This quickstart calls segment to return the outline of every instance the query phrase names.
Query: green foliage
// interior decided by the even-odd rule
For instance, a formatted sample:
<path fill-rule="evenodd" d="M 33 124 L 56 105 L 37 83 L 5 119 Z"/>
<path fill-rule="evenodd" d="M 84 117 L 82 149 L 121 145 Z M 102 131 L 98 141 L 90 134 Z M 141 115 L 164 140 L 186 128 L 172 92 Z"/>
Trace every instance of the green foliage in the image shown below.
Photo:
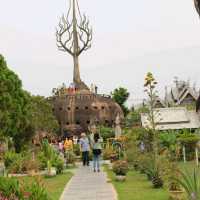
<path fill-rule="evenodd" d="M 42 169 L 49 168 L 47 169 L 51 170 L 51 167 L 55 167 L 58 174 L 62 173 L 64 169 L 64 162 L 63 160 L 50 144 L 49 144 L 47 140 L 44 140 L 42 144 L 42 150 L 38 155 L 38 159 L 40 164 L 40 168 Z"/>
<path fill-rule="evenodd" d="M 125 176 L 127 173 L 129 169 L 127 161 L 121 160 L 119 160 L 113 163 L 113 171 L 116 175 L 120 175 Z"/>
<path fill-rule="evenodd" d="M 15 73 L 8 69 L 7 65 L 3 57 L 3 56 L 0 55 L 0 135 L 12 137 L 14 141 L 16 149 L 18 150 L 20 149 L 20 145 L 26 140 L 32 136 L 33 132 L 31 127 L 31 123 L 29 110 L 30 106 L 30 95 L 22 89 L 22 85 L 21 81 Z M 21 141 L 23 142 L 18 142 Z"/>
<path fill-rule="evenodd" d="M 148 110 L 146 107 L 142 107 L 140 108 L 139 108 L 128 113 L 128 115 L 127 115 L 125 120 L 126 126 L 127 127 L 131 128 L 135 126 L 140 126 L 141 120 L 141 113 L 145 113 L 149 111 Z"/>
<path fill-rule="evenodd" d="M 45 131 L 49 133 L 56 132 L 57 132 L 58 128 L 58 123 L 54 116 L 52 111 L 52 107 L 50 103 L 47 99 L 41 96 L 32 96 L 31 99 L 31 109 L 32 119 L 31 121 L 36 131 Z"/>
<path fill-rule="evenodd" d="M 38 171 L 39 167 L 39 164 L 37 160 L 33 160 L 29 158 L 31 158 L 31 153 L 28 152 L 24 153 L 25 152 L 20 153 L 16 153 L 13 151 L 7 151 L 4 156 L 4 160 L 5 166 L 9 173 L 26 173 L 32 170 Z"/>
<path fill-rule="evenodd" d="M 103 126 L 100 126 L 99 128 L 101 137 L 102 137 L 104 141 L 107 141 L 107 139 L 112 138 L 116 137 L 115 136 L 114 130 L 112 128 Z"/>
<path fill-rule="evenodd" d="M 182 145 L 189 146 L 195 146 L 196 144 L 199 140 L 200 139 L 199 135 L 194 134 L 187 132 L 182 133 L 184 134 L 179 134 L 178 136 L 178 140 Z"/>
<path fill-rule="evenodd" d="M 46 191 L 45 190 L 42 185 L 35 181 L 30 185 L 22 185 L 17 179 L 13 178 L 8 178 L 0 177 L 0 198 L 6 198 L 12 200 L 18 199 L 23 200 L 28 200 L 26 199 L 33 200 L 49 200 L 49 198 Z"/>
<path fill-rule="evenodd" d="M 28 187 L 27 189 L 29 194 L 31 194 L 28 197 L 29 200 L 37 200 L 35 199 L 42 200 L 49 200 L 48 194 L 47 193 L 43 186 L 37 182 L 36 181 L 34 182 L 29 186 Z"/>
<path fill-rule="evenodd" d="M 194 169 L 193 174 L 186 170 L 184 171 L 180 171 L 180 178 L 178 178 L 174 177 L 174 178 L 185 190 L 187 194 L 188 198 L 188 200 L 199 200 L 200 198 L 200 184 L 199 175 L 199 171 L 198 169 Z"/>
<path fill-rule="evenodd" d="M 110 94 L 112 95 L 112 99 L 118 103 L 121 107 L 123 111 L 125 116 L 127 115 L 129 111 L 125 104 L 128 99 L 130 95 L 130 93 L 126 90 L 128 89 L 124 88 L 120 87 L 121 88 L 117 88 Z"/>
<path fill-rule="evenodd" d="M 80 146 L 79 144 L 74 144 L 73 147 L 74 154 L 77 156 L 80 156 L 81 155 Z"/>
<path fill-rule="evenodd" d="M 170 133 L 166 132 L 161 133 L 159 135 L 159 139 L 162 146 L 165 147 L 169 148 L 173 145 L 175 145 L 177 141 L 177 137 L 175 133 L 173 132 L 168 132 Z"/>
<path fill-rule="evenodd" d="M 106 160 L 111 160 L 112 161 L 117 159 L 118 157 L 118 155 L 116 151 L 110 146 L 106 146 L 106 147 L 103 151 L 103 159 Z"/>
<path fill-rule="evenodd" d="M 17 162 L 16 161 L 21 159 L 21 155 L 16 153 L 12 151 L 7 151 L 5 154 L 3 160 L 4 158 L 4 163 L 6 168 L 9 168 L 15 163 L 13 162 Z"/>
<path fill-rule="evenodd" d="M 64 168 L 64 160 L 59 157 L 56 157 L 58 158 L 54 161 L 53 165 L 56 169 L 56 173 L 59 174 L 61 174 L 63 172 Z"/>
<path fill-rule="evenodd" d="M 23 196 L 20 190 L 20 186 L 18 181 L 16 179 L 12 178 L 6 178 L 0 177 L 0 195 L 1 193 L 0 198 L 2 194 L 3 197 L 11 198 L 9 199 L 14 199 L 18 198 L 23 199 Z"/>
<path fill-rule="evenodd" d="M 16 151 L 20 152 L 24 145 L 29 142 L 34 135 L 36 131 L 46 131 L 53 132 L 58 128 L 58 124 L 53 115 L 51 107 L 49 103 L 45 98 L 37 96 L 32 96 L 27 92 L 22 89 L 22 83 L 18 76 L 15 73 L 8 69 L 7 65 L 2 55 L 0 55 L 0 137 L 9 137 L 13 140 Z"/>

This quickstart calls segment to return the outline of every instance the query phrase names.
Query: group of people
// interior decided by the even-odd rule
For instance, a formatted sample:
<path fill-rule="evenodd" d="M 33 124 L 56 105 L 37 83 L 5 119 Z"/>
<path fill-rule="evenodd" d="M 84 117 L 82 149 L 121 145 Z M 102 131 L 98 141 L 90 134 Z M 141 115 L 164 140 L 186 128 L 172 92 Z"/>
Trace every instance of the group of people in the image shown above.
<path fill-rule="evenodd" d="M 80 150 L 82 154 L 82 160 L 83 166 L 89 166 L 90 155 L 90 151 L 92 151 L 93 159 L 93 166 L 94 172 L 100 172 L 100 159 L 102 152 L 102 143 L 103 141 L 99 133 L 91 133 L 89 136 L 89 137 L 84 133 L 82 133 L 80 138 L 81 139 L 68 137 L 64 140 L 66 141 L 60 141 L 58 146 L 59 148 L 60 153 L 63 153 L 66 157 L 67 158 L 73 150 L 73 145 L 75 144 L 79 144 Z"/>

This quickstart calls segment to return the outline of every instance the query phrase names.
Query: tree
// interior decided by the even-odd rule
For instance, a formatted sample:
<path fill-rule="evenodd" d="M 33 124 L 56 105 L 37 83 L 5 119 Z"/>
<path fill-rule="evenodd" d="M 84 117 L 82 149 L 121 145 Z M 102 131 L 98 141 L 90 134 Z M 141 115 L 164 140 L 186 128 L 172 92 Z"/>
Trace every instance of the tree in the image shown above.
<path fill-rule="evenodd" d="M 53 114 L 51 105 L 45 97 L 39 96 L 32 96 L 31 99 L 31 111 L 32 125 L 35 129 L 38 132 L 42 132 L 42 131 L 50 133 L 54 133 L 57 132 L 59 125 L 58 127 L 58 122 Z"/>
<path fill-rule="evenodd" d="M 120 105 L 123 111 L 125 116 L 129 113 L 129 109 L 127 108 L 125 104 L 128 99 L 130 94 L 126 88 L 119 87 L 121 88 L 117 88 L 114 90 L 115 91 L 111 93 L 112 99 Z"/>
<path fill-rule="evenodd" d="M 30 99 L 30 95 L 22 89 L 22 83 L 21 81 L 15 73 L 8 69 L 7 65 L 2 55 L 0 55 L 0 135 L 4 136 L 5 137 L 12 137 L 16 146 L 19 146 L 16 144 L 16 140 L 22 139 L 28 137 L 28 132 L 26 132 L 28 128 L 29 126 L 30 128 L 29 113 Z"/>
<path fill-rule="evenodd" d="M 29 93 L 22 89 L 22 82 L 15 73 L 8 69 L 7 65 L 3 57 L 0 54 L 0 137 L 9 137 L 13 140 L 16 151 L 19 152 L 25 144 L 30 141 L 37 131 L 55 132 L 58 127 L 58 123 L 53 115 L 51 106 L 47 99 L 43 97 L 37 96 L 31 96 Z"/>

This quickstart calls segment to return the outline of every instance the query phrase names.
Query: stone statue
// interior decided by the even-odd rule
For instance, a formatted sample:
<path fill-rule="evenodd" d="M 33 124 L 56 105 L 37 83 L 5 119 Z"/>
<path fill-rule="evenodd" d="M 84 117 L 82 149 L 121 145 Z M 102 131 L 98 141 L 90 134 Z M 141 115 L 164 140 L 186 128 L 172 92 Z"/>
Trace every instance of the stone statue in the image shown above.
<path fill-rule="evenodd" d="M 200 16 L 200 0 L 194 0 L 195 5 L 196 9 Z"/>
<path fill-rule="evenodd" d="M 115 138 L 119 138 L 122 134 L 121 123 L 120 114 L 118 113 L 116 117 L 115 124 Z"/>

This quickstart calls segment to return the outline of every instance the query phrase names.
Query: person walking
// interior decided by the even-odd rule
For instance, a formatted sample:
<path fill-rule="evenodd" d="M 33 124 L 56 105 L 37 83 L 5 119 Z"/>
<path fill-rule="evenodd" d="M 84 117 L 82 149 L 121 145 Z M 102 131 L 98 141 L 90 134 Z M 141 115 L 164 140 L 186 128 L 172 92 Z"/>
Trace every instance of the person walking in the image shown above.
<path fill-rule="evenodd" d="M 94 136 L 94 140 L 92 145 L 93 153 L 93 164 L 94 172 L 98 171 L 99 173 L 100 171 L 100 159 L 102 151 L 102 139 L 100 137 L 99 133 L 95 133 Z"/>
<path fill-rule="evenodd" d="M 83 134 L 82 132 L 81 137 L 81 138 L 79 142 L 80 146 L 80 151 L 82 152 L 82 156 L 83 166 L 87 165 L 88 167 L 89 165 L 89 157 L 90 145 L 89 140 L 84 132 Z"/>
<path fill-rule="evenodd" d="M 67 165 L 70 161 L 70 157 L 73 152 L 73 143 L 72 139 L 68 136 L 65 141 L 64 144 L 64 152 L 65 150 L 64 154 L 65 152 L 66 163 Z"/>

